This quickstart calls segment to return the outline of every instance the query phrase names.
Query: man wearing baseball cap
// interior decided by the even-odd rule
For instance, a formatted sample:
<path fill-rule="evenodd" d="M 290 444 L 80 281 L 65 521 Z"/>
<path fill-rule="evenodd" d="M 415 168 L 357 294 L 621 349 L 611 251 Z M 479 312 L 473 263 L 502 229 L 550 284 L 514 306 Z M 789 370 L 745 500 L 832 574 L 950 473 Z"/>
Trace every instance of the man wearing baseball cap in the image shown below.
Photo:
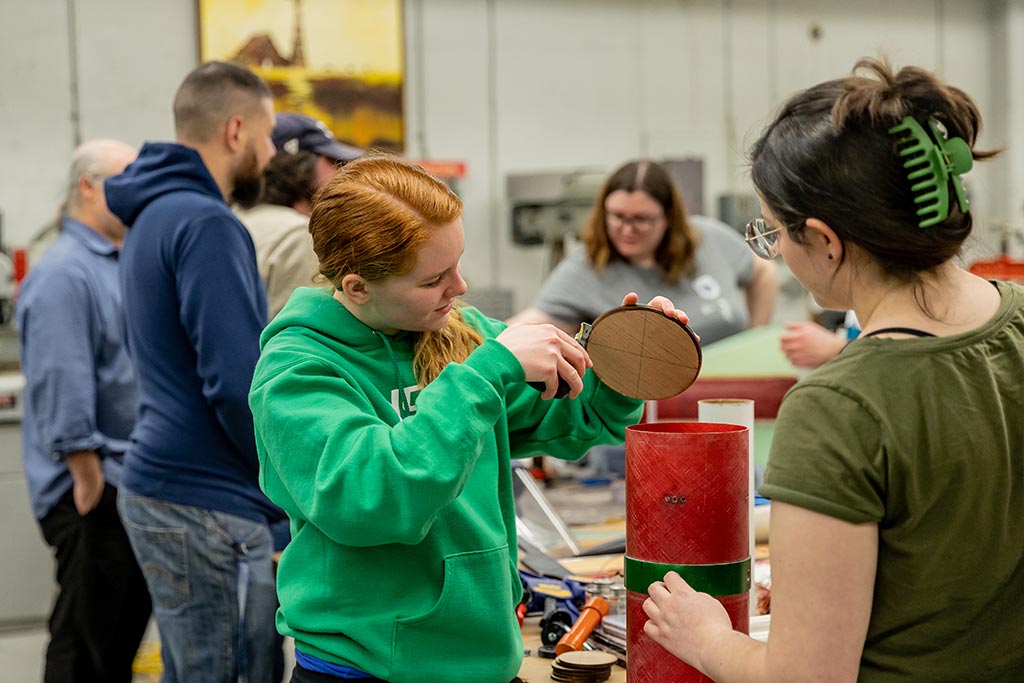
<path fill-rule="evenodd" d="M 308 152 L 317 155 L 316 173 L 317 187 L 321 186 L 333 173 L 337 167 L 355 159 L 363 154 L 363 150 L 340 142 L 334 138 L 333 134 L 324 123 L 308 116 L 290 113 L 277 114 L 277 122 L 271 135 L 278 151 L 293 154 L 300 152 Z"/>
<path fill-rule="evenodd" d="M 312 285 L 319 268 L 308 231 L 310 201 L 315 191 L 327 181 L 338 167 L 362 155 L 362 150 L 339 142 L 322 122 L 301 114 L 280 113 L 271 136 L 278 153 L 264 171 L 265 188 L 261 202 L 255 207 L 240 207 L 236 212 L 249 231 L 255 244 L 258 268 L 267 290 L 269 321 L 279 312 L 296 287 Z"/>

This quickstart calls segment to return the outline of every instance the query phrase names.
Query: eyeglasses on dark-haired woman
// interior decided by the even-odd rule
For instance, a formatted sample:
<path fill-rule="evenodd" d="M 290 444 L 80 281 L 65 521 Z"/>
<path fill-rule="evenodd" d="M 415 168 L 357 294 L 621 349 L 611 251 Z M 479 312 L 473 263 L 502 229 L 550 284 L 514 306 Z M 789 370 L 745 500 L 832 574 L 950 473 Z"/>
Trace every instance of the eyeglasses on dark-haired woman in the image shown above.
<path fill-rule="evenodd" d="M 766 260 L 773 260 L 780 254 L 779 235 L 782 228 L 772 226 L 764 218 L 758 218 L 751 221 L 746 225 L 745 240 L 755 255 Z"/>

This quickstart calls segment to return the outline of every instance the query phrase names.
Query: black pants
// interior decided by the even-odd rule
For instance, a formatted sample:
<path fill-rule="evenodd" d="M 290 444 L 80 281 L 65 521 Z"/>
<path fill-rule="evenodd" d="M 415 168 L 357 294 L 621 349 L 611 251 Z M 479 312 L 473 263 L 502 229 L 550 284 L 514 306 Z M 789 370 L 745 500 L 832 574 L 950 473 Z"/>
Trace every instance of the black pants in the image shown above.
<path fill-rule="evenodd" d="M 49 622 L 50 641 L 46 654 L 44 683 L 83 683 L 90 682 L 131 683 L 132 663 L 151 615 L 151 604 L 145 581 L 134 556 L 116 508 L 116 488 L 107 485 L 96 508 L 83 517 L 75 508 L 71 490 L 67 493 L 40 523 L 44 539 L 55 551 L 59 591 Z"/>

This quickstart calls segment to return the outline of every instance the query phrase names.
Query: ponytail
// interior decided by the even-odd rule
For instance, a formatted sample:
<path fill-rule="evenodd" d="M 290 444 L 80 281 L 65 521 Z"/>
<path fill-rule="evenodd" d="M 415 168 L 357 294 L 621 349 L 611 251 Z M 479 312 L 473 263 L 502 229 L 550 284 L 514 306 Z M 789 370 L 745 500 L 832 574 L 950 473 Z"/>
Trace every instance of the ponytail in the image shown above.
<path fill-rule="evenodd" d="M 964 91 L 940 81 L 934 74 L 920 67 L 905 67 L 894 73 L 892 66 L 886 61 L 873 58 L 861 58 L 854 67 L 852 76 L 844 80 L 844 92 L 836 100 L 831 111 L 832 124 L 836 130 L 841 131 L 849 126 L 867 122 L 870 127 L 889 128 L 909 116 L 935 119 L 942 124 L 950 138 L 957 137 L 963 138 L 971 149 L 974 159 L 983 160 L 998 154 L 998 150 L 986 151 L 973 149 L 981 128 L 981 116 L 976 104 Z M 862 70 L 869 72 L 873 77 L 855 75 Z"/>
<path fill-rule="evenodd" d="M 435 379 L 450 362 L 462 363 L 472 351 L 482 343 L 482 336 L 465 321 L 458 306 L 454 306 L 445 327 L 438 331 L 427 331 L 420 334 L 414 346 L 414 371 L 418 383 L 425 386 Z"/>

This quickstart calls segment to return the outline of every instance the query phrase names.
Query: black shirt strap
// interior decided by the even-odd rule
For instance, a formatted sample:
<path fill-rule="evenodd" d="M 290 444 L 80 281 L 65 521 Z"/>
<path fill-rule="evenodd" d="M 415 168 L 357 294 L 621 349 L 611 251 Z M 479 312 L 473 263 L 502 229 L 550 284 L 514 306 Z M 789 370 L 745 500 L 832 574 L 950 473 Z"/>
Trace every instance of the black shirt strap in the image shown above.
<path fill-rule="evenodd" d="M 861 335 L 861 338 L 872 337 L 877 335 L 893 333 L 894 334 L 905 334 L 917 337 L 933 337 L 936 335 L 912 328 L 898 327 L 889 327 L 873 331 L 869 333 Z"/>

